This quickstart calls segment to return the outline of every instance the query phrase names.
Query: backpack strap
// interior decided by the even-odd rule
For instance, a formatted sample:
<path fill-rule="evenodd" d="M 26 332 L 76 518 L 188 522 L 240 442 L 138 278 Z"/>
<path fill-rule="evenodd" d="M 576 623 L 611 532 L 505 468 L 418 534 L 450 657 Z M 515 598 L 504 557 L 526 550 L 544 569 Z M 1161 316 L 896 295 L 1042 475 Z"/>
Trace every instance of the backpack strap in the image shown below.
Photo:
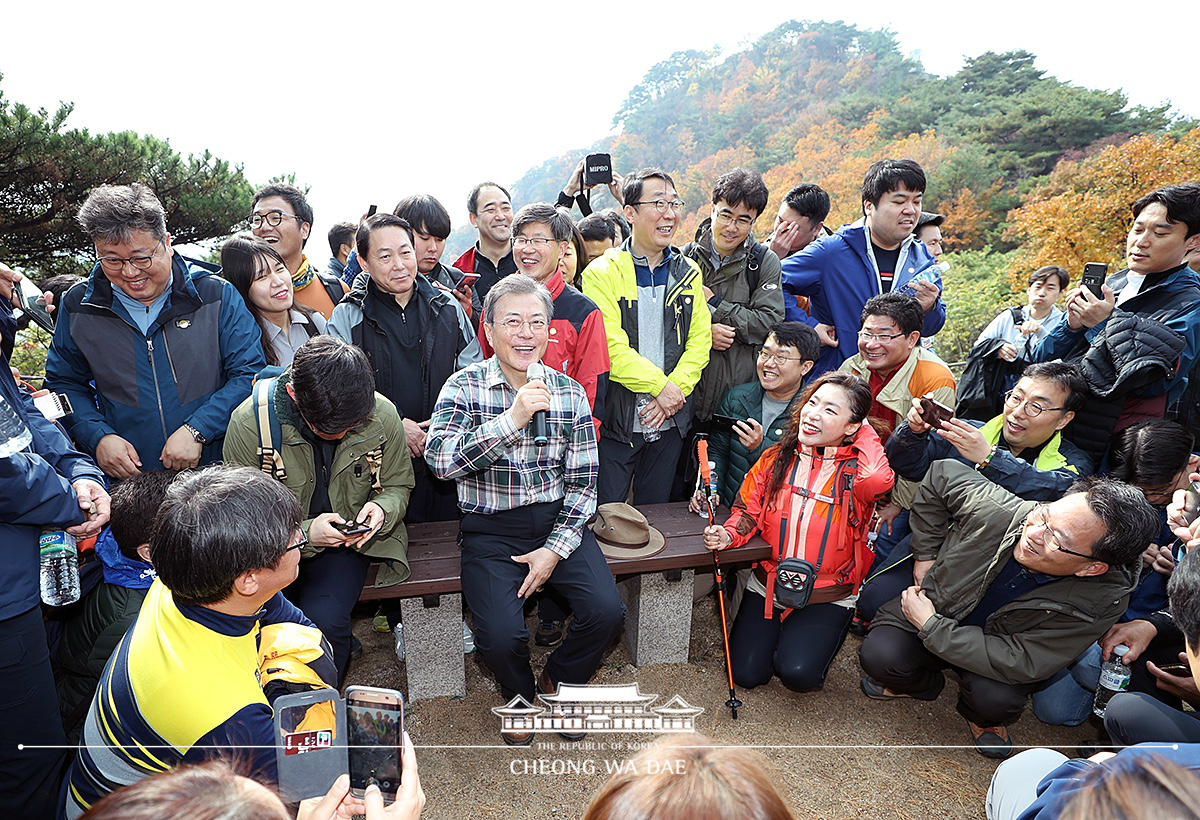
<path fill-rule="evenodd" d="M 754 292 L 757 289 L 760 279 L 761 266 L 767 247 L 761 243 L 755 241 L 747 255 L 745 272 L 750 293 L 752 297 Z"/>
<path fill-rule="evenodd" d="M 257 452 L 260 463 L 260 469 L 281 482 L 286 481 L 286 474 L 281 453 L 278 448 L 282 441 L 282 429 L 273 403 L 274 391 L 279 377 L 256 380 L 253 387 L 253 405 L 259 441 Z"/>

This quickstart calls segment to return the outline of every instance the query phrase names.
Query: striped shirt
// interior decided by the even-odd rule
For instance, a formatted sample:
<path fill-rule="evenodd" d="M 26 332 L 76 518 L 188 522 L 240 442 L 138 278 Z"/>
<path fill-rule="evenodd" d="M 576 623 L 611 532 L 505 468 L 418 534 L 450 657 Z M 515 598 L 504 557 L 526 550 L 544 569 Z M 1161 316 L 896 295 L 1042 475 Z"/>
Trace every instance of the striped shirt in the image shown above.
<path fill-rule="evenodd" d="M 576 381 L 547 367 L 545 381 L 551 392 L 551 407 L 547 412 L 549 443 L 541 447 L 534 444 L 531 430 L 517 428 L 509 410 L 517 394 L 502 373 L 495 356 L 454 373 L 444 385 L 432 414 L 425 451 L 426 461 L 437 478 L 457 480 L 458 503 L 462 513 L 491 514 L 537 503 L 563 501 L 555 526 L 544 546 L 566 559 L 580 543 L 586 523 L 595 512 L 598 459 L 595 432 L 586 393 Z"/>

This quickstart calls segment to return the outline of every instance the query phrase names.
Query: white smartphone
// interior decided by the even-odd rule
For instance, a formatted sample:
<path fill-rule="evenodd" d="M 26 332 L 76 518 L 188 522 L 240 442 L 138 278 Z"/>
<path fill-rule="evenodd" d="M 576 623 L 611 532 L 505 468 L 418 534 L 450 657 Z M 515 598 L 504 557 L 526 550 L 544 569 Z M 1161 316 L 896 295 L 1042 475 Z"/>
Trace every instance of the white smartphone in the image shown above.
<path fill-rule="evenodd" d="M 403 696 L 395 690 L 381 688 L 353 686 L 346 689 L 346 708 L 349 744 L 349 769 L 351 793 L 358 798 L 364 797 L 366 789 L 372 782 L 379 787 L 386 802 L 393 802 L 400 784 L 401 770 L 401 747 L 404 729 Z"/>

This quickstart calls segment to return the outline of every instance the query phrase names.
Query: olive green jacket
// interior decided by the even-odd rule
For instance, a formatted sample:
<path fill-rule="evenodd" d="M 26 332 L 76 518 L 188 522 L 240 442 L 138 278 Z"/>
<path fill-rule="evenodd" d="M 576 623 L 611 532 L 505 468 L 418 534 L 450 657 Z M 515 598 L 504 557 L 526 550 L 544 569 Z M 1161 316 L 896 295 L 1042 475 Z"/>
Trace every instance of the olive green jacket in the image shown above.
<path fill-rule="evenodd" d="M 332 510 L 346 520 L 353 520 L 366 502 L 373 501 L 383 509 L 386 519 L 376 534 L 361 550 L 364 555 L 384 561 L 378 572 L 376 586 L 387 586 L 405 581 L 410 573 L 407 560 L 407 533 L 403 520 L 414 484 L 414 475 L 403 426 L 394 404 L 376 392 L 376 408 L 364 425 L 350 432 L 338 443 L 330 471 L 329 496 Z M 289 370 L 278 377 L 274 393 L 274 411 L 278 416 L 282 431 L 282 442 L 279 447 L 286 473 L 285 485 L 296 495 L 303 510 L 308 511 L 315 482 L 315 469 L 311 445 L 302 437 L 291 414 L 285 387 L 291 376 Z M 258 449 L 260 440 L 254 412 L 253 395 L 234 410 L 225 438 L 223 455 L 224 461 L 262 469 Z M 318 547 L 308 547 L 303 554 L 306 558 L 322 550 Z M 305 519 L 303 529 L 308 532 L 312 519 Z"/>
<path fill-rule="evenodd" d="M 1137 565 L 1111 568 L 1103 575 L 1083 577 L 1072 575 L 1039 586 L 989 615 L 984 627 L 960 626 L 959 621 L 975 609 L 1014 551 L 1027 516 L 1038 503 L 1019 499 L 961 462 L 947 459 L 935 462 L 918 489 L 911 508 L 912 550 L 915 560 L 935 560 L 921 585 L 938 612 L 918 630 L 903 615 L 899 597 L 881 607 L 871 627 L 886 624 L 917 633 L 927 650 L 955 666 L 1003 683 L 1024 684 L 1044 681 L 1066 666 L 1108 630 L 1125 610 L 1137 579 Z"/>

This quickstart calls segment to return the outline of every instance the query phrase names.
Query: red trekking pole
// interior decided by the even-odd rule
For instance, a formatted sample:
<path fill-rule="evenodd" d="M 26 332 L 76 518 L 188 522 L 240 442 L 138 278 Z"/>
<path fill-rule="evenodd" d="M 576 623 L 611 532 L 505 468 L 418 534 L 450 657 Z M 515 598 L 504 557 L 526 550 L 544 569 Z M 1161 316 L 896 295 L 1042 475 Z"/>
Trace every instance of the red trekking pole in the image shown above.
<path fill-rule="evenodd" d="M 718 550 L 711 550 L 714 567 L 715 582 L 718 598 L 729 692 L 729 699 L 725 704 L 731 711 L 732 719 L 737 720 L 737 709 L 743 704 L 736 696 L 732 670 L 725 598 L 725 584 L 722 570 L 719 560 Z M 697 441 L 697 451 L 701 480 L 701 489 L 704 506 L 707 511 L 709 526 L 715 526 L 715 517 L 709 494 L 711 489 L 711 474 L 709 465 L 707 441 L 706 437 L 700 436 Z"/>

